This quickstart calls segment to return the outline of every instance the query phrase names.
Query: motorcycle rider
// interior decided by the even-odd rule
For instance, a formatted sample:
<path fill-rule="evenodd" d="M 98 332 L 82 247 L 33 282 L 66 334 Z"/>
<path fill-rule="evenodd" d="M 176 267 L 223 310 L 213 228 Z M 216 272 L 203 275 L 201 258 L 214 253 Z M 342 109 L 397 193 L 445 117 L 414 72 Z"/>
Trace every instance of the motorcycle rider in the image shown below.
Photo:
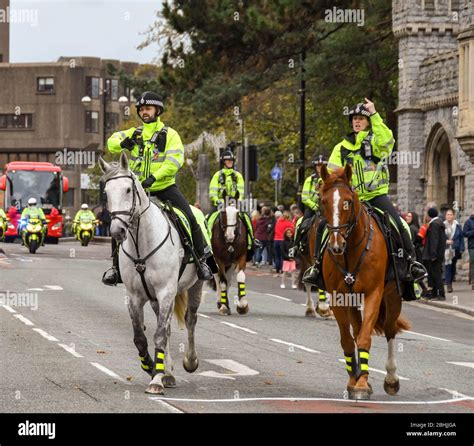
<path fill-rule="evenodd" d="M 19 226 L 19 230 L 20 236 L 29 219 L 37 219 L 41 220 L 42 224 L 42 233 L 41 246 L 44 246 L 44 242 L 45 234 L 47 230 L 47 223 L 44 212 L 42 208 L 37 206 L 37 202 L 36 198 L 32 197 L 28 199 L 28 207 L 25 207 L 21 215 L 21 219 L 22 223 L 20 228 Z M 23 245 L 23 239 L 22 242 Z"/>
<path fill-rule="evenodd" d="M 347 162 L 353 166 L 352 182 L 358 191 L 358 196 L 361 201 L 366 201 L 373 206 L 389 213 L 396 223 L 403 242 L 403 248 L 408 254 L 409 270 L 411 278 L 415 283 L 421 281 L 428 275 L 423 265 L 416 261 L 415 249 L 412 243 L 410 234 L 403 225 L 399 215 L 388 196 L 389 184 L 389 174 L 385 161 L 392 151 L 395 142 L 392 132 L 384 123 L 373 102 L 365 97 L 365 102 L 356 104 L 349 109 L 349 121 L 353 130 L 338 144 L 334 148 L 328 162 L 328 168 L 329 172 L 345 166 Z M 323 218 L 318 228 L 314 264 L 304 275 L 303 282 L 322 287 L 322 281 L 320 276 L 321 266 L 321 256 L 320 252 L 321 240 L 326 222 Z"/>
<path fill-rule="evenodd" d="M 73 221 L 73 231 L 76 235 L 78 238 L 79 236 L 78 232 L 79 226 L 82 220 L 89 220 L 94 223 L 95 223 L 96 219 L 96 217 L 94 213 L 90 210 L 87 203 L 82 203 L 81 208 L 76 214 Z"/>
<path fill-rule="evenodd" d="M 177 131 L 167 126 L 161 121 L 160 116 L 164 110 L 163 99 L 155 92 L 145 91 L 136 102 L 136 111 L 143 123 L 139 128 L 133 127 L 127 130 L 114 133 L 108 140 L 108 148 L 111 153 L 119 153 L 124 150 L 130 151 L 129 161 L 131 170 L 139 176 L 142 186 L 150 191 L 150 195 L 155 196 L 163 202 L 170 201 L 175 206 L 184 212 L 190 223 L 193 243 L 197 256 L 196 263 L 199 280 L 208 280 L 213 277 L 211 269 L 206 262 L 206 257 L 212 265 L 212 254 L 205 240 L 200 227 L 186 199 L 175 184 L 175 178 L 184 161 L 184 146 Z M 119 270 L 117 244 L 112 238 L 113 267 L 105 272 L 102 280 L 105 285 L 114 285 L 122 283 Z"/>

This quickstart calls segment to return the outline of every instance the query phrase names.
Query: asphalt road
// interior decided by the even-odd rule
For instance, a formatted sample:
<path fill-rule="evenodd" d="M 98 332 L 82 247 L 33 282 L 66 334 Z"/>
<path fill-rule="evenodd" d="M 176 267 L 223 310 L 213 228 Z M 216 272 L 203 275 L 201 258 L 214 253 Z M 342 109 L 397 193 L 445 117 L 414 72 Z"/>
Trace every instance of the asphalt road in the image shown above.
<path fill-rule="evenodd" d="M 187 374 L 181 364 L 186 335 L 174 322 L 171 343 L 178 387 L 166 390 L 165 397 L 155 397 L 144 393 L 149 378 L 140 368 L 125 300 L 126 293 L 123 287 L 106 287 L 101 284 L 102 273 L 108 266 L 109 245 L 99 244 L 83 248 L 74 242 L 42 247 L 34 256 L 17 244 L 3 245 L 7 257 L 0 256 L 0 290 L 12 297 L 15 292 L 27 293 L 29 300 L 19 305 L 0 306 L 0 412 L 134 412 L 280 412 L 348 412 L 369 413 L 404 412 L 435 413 L 474 412 L 474 340 L 473 317 L 453 311 L 416 304 L 405 304 L 403 311 L 412 324 L 412 331 L 397 337 L 398 372 L 401 377 L 401 390 L 397 396 L 386 395 L 383 390 L 384 366 L 387 354 L 386 338 L 374 337 L 371 351 L 370 377 L 374 390 L 370 403 L 349 401 L 344 391 L 347 379 L 335 320 L 304 318 L 304 292 L 279 288 L 279 280 L 262 271 L 248 271 L 247 284 L 250 312 L 243 316 L 237 314 L 234 306 L 232 316 L 224 317 L 217 314 L 214 293 L 206 287 L 195 336 L 201 364 L 195 374 Z M 151 352 L 153 348 L 152 336 L 156 323 L 152 309 L 147 305 L 145 321 Z M 230 296 L 237 294 L 234 286 Z"/>

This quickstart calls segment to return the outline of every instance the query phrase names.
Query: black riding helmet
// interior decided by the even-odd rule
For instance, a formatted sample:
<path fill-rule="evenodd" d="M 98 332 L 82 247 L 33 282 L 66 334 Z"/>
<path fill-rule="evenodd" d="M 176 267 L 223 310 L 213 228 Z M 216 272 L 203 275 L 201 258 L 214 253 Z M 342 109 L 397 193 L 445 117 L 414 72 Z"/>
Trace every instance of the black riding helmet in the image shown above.
<path fill-rule="evenodd" d="M 141 106 L 146 105 L 151 105 L 156 107 L 157 113 L 156 117 L 160 116 L 164 110 L 164 105 L 161 96 L 154 92 L 146 91 L 140 97 L 136 102 L 136 106 L 137 114 L 139 113 Z"/>
<path fill-rule="evenodd" d="M 367 109 L 363 103 L 358 103 L 350 108 L 348 114 L 350 124 L 352 125 L 352 121 L 354 116 L 364 116 L 368 118 L 372 115 L 371 114 Z"/>
<path fill-rule="evenodd" d="M 220 161 L 231 160 L 235 162 L 236 159 L 232 151 L 228 149 L 227 149 L 222 152 L 220 157 Z"/>

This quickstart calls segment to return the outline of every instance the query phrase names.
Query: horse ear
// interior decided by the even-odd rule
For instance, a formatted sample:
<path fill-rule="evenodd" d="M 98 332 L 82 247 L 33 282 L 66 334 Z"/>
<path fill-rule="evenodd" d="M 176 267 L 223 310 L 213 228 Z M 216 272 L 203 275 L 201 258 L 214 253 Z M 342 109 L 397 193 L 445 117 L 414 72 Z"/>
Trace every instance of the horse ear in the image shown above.
<path fill-rule="evenodd" d="M 129 166 L 128 159 L 125 153 L 125 151 L 122 151 L 120 157 L 119 163 L 122 170 L 129 170 Z"/>
<path fill-rule="evenodd" d="M 99 164 L 100 170 L 105 174 L 108 170 L 112 169 L 111 168 L 110 164 L 105 161 L 102 157 L 103 156 L 99 156 Z"/>
<path fill-rule="evenodd" d="M 344 169 L 344 173 L 343 175 L 345 182 L 349 185 L 351 184 L 352 172 L 352 168 L 350 164 L 346 164 Z"/>
<path fill-rule="evenodd" d="M 325 164 L 324 163 L 321 167 L 320 173 L 321 175 L 321 179 L 322 179 L 324 183 L 330 175 Z"/>

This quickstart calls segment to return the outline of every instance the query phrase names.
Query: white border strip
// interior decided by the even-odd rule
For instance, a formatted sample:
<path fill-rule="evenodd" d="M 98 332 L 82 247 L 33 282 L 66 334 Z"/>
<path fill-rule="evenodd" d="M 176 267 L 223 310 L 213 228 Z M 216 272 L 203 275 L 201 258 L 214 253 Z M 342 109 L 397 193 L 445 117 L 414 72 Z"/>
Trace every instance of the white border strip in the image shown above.
<path fill-rule="evenodd" d="M 83 356 L 78 353 L 71 347 L 65 344 L 63 344 L 59 343 L 58 345 L 64 349 L 66 351 L 74 356 L 78 358 L 82 358 Z"/>
<path fill-rule="evenodd" d="M 112 377 L 121 381 L 124 381 L 121 377 L 114 372 L 105 367 L 98 363 L 92 362 L 89 363 L 99 370 Z"/>
<path fill-rule="evenodd" d="M 425 337 L 442 341 L 447 342 L 453 342 L 450 340 L 438 337 L 428 335 L 412 331 L 404 330 L 404 332 L 409 333 L 411 334 L 420 336 Z"/>
<path fill-rule="evenodd" d="M 184 413 L 184 412 L 171 405 L 160 399 L 155 397 L 149 397 L 149 399 L 154 401 L 158 403 L 164 407 L 168 412 L 173 413 Z"/>
<path fill-rule="evenodd" d="M 34 331 L 38 333 L 45 338 L 50 341 L 55 342 L 59 342 L 59 340 L 53 336 L 50 335 L 45 331 L 39 328 L 33 328 L 33 332 Z"/>
<path fill-rule="evenodd" d="M 296 348 L 312 353 L 321 353 L 320 351 L 314 350 L 304 346 L 299 345 L 294 343 L 288 342 L 278 339 L 273 338 L 269 338 L 269 340 L 274 342 L 282 344 Z"/>
<path fill-rule="evenodd" d="M 269 293 L 265 293 L 265 295 L 277 298 L 285 301 L 292 302 L 292 299 L 287 298 L 277 295 Z"/>
<path fill-rule="evenodd" d="M 28 319 L 23 316 L 24 315 L 18 314 L 16 314 L 13 316 L 28 326 L 34 326 L 34 323 L 33 323 Z"/>

